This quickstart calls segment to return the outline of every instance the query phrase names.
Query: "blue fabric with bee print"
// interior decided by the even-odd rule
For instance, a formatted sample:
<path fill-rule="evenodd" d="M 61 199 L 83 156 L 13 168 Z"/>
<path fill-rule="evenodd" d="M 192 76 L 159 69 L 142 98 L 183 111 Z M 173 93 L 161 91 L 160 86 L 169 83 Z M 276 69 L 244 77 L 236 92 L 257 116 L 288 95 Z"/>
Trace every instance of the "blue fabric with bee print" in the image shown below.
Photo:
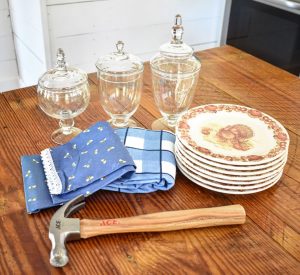
<path fill-rule="evenodd" d="M 84 131 L 66 144 L 54 148 L 46 149 L 41 152 L 41 156 L 37 155 L 31 156 L 24 156 L 21 158 L 24 186 L 26 201 L 27 211 L 31 213 L 41 209 L 50 207 L 55 205 L 62 204 L 80 194 L 87 196 L 97 191 L 103 187 L 118 179 L 130 177 L 135 170 L 135 164 L 124 145 L 118 136 L 107 122 L 99 122 Z"/>
<path fill-rule="evenodd" d="M 33 213 L 43 209 L 62 204 L 81 194 L 88 196 L 99 190 L 106 190 L 133 193 L 147 193 L 159 190 L 169 190 L 175 184 L 176 166 L 174 152 L 175 135 L 164 131 L 154 131 L 138 128 L 126 128 L 114 130 L 105 122 L 99 122 L 83 132 L 68 143 L 64 145 L 42 151 L 41 155 L 23 156 L 21 160 L 27 213 Z"/>
<path fill-rule="evenodd" d="M 113 173 L 117 173 L 120 178 L 118 170 L 125 167 L 122 171 L 131 173 L 135 171 L 134 167 L 135 165 L 131 157 L 118 136 L 107 122 L 99 122 L 84 131 L 66 144 L 54 148 L 43 150 L 41 154 L 42 159 L 49 189 L 51 195 L 56 195 L 65 194 L 71 192 L 102 179 Z"/>

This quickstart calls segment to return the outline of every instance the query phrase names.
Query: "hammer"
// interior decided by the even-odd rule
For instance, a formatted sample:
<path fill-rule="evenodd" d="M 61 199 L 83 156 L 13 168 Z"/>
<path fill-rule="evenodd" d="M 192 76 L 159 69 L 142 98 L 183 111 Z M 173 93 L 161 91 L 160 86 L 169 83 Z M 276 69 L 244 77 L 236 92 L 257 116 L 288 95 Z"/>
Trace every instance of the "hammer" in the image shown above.
<path fill-rule="evenodd" d="M 56 211 L 51 220 L 49 228 L 49 235 L 52 245 L 52 249 L 50 255 L 50 263 L 56 267 L 64 267 L 68 262 L 67 251 L 65 247 L 66 241 L 73 240 L 107 234 L 135 232 L 151 232 L 170 231 L 184 229 L 207 227 L 223 225 L 242 224 L 245 222 L 246 216 L 244 208 L 240 205 L 235 205 L 207 208 L 186 210 L 162 212 L 137 216 L 133 217 L 115 219 L 95 220 L 72 218 L 66 218 L 85 206 L 84 195 L 80 195 L 67 203 Z"/>

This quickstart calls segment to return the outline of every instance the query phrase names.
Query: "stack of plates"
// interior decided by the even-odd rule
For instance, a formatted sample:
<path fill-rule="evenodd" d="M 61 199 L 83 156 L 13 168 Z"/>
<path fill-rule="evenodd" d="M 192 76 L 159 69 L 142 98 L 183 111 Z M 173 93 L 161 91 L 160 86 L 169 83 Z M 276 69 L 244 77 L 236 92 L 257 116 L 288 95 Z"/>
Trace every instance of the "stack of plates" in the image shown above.
<path fill-rule="evenodd" d="M 177 163 L 178 167 L 185 176 L 197 184 L 208 189 L 223 193 L 236 194 L 246 194 L 258 192 L 269 188 L 278 182 L 283 172 L 284 165 L 286 164 L 289 144 L 289 137 L 287 132 L 281 124 L 273 118 L 257 110 L 242 106 L 225 104 L 213 104 L 196 107 L 190 110 L 180 117 L 176 129 L 176 141 L 175 148 Z"/>

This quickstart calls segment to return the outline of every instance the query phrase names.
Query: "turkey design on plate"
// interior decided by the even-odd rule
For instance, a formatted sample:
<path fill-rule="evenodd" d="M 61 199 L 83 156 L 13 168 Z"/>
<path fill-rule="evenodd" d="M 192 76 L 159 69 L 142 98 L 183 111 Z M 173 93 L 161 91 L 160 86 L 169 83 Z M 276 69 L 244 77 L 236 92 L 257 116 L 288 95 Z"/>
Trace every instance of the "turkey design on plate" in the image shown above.
<path fill-rule="evenodd" d="M 249 194 L 259 192 L 268 189 L 281 179 L 288 155 L 289 137 L 287 132 L 283 126 L 276 120 L 270 116 L 257 110 L 243 106 L 226 104 L 211 104 L 197 107 L 190 110 L 179 118 L 176 129 L 176 135 L 175 152 L 178 168 L 185 176 L 195 183 L 205 188 L 222 193 L 233 194 Z"/>
<path fill-rule="evenodd" d="M 176 133 L 178 138 L 186 147 L 199 155 L 215 161 L 220 160 L 224 163 L 239 165 L 246 165 L 244 163 L 259 164 L 271 161 L 275 159 L 286 152 L 289 144 L 289 138 L 288 134 L 282 125 L 277 121 L 271 117 L 257 110 L 242 106 L 225 104 L 212 104 L 197 107 L 190 110 L 180 117 L 176 129 Z"/>

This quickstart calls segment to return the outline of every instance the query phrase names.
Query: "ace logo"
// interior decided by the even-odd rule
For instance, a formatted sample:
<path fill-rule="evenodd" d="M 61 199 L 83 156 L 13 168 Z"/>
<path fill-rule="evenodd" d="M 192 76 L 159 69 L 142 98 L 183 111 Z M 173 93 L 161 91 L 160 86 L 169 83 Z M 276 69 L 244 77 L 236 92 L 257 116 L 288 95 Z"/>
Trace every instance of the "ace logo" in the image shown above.
<path fill-rule="evenodd" d="M 117 220 L 113 219 L 108 219 L 110 220 L 104 220 L 100 221 L 100 226 L 104 226 L 115 225 L 119 223 Z"/>
<path fill-rule="evenodd" d="M 61 221 L 60 220 L 56 220 L 56 229 L 60 229 L 59 230 L 61 229 Z"/>

